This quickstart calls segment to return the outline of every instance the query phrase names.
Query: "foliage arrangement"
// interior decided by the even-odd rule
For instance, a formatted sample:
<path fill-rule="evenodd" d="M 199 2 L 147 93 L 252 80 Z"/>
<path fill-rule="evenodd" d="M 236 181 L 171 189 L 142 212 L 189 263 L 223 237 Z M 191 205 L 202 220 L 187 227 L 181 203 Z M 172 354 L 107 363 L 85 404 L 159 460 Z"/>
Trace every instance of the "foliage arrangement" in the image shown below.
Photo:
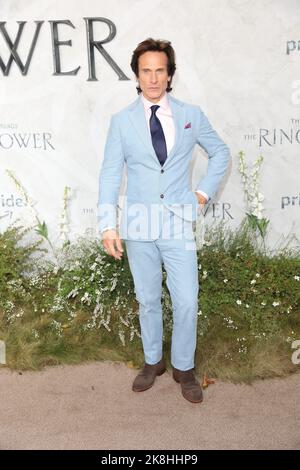
<path fill-rule="evenodd" d="M 138 310 L 133 284 L 125 249 L 122 260 L 115 260 L 104 251 L 100 239 L 82 237 L 71 243 L 68 239 L 67 205 L 70 187 L 65 189 L 63 198 L 64 202 L 60 222 L 62 244 L 61 248 L 54 248 L 49 239 L 46 223 L 40 221 L 25 190 L 15 176 L 11 176 L 33 211 L 36 224 L 30 229 L 14 224 L 0 234 L 0 340 L 6 341 L 7 367 L 22 369 L 38 369 L 48 364 L 71 363 L 101 359 L 122 360 L 135 367 L 143 363 Z M 255 379 L 289 374 L 298 368 L 291 360 L 293 342 L 300 338 L 300 250 L 289 248 L 289 242 L 274 254 L 258 242 L 259 236 L 264 243 L 269 221 L 262 216 L 264 196 L 258 190 L 258 173 L 263 157 L 257 159 L 250 177 L 244 153 L 240 151 L 240 169 L 244 185 L 247 208 L 246 216 L 237 230 L 230 230 L 224 222 L 217 222 L 206 229 L 204 243 L 198 252 L 199 280 L 198 344 L 196 355 L 196 370 L 208 376 L 239 382 L 250 382 Z M 163 308 L 165 356 L 170 359 L 172 324 L 172 304 L 166 284 L 166 272 L 163 273 Z M 56 255 L 50 259 L 44 253 L 48 250 L 42 246 L 42 241 Z"/>

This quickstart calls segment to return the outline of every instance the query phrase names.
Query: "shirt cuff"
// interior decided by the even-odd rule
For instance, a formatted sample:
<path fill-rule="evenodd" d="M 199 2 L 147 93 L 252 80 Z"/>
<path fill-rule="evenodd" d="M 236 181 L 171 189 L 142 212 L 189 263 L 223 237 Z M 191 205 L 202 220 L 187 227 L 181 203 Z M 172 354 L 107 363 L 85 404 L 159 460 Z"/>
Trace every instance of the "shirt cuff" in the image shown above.
<path fill-rule="evenodd" d="M 110 229 L 114 229 L 115 231 L 115 227 L 111 226 L 106 226 L 108 227 L 104 227 L 100 232 L 101 234 L 105 231 Z"/>
<path fill-rule="evenodd" d="M 196 190 L 197 193 L 199 193 L 205 197 L 207 201 L 206 202 L 209 200 L 209 197 L 204 191 L 200 190 Z"/>

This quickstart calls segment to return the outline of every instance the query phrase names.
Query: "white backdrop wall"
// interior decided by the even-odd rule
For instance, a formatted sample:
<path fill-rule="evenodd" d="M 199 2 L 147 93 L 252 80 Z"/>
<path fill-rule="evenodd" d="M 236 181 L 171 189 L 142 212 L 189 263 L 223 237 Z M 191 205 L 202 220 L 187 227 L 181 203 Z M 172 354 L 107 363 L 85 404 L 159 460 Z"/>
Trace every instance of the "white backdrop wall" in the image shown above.
<path fill-rule="evenodd" d="M 136 99 L 135 81 L 129 65 L 132 52 L 137 44 L 149 36 L 171 40 L 176 52 L 177 65 L 172 94 L 180 100 L 200 105 L 215 128 L 231 150 L 231 167 L 215 202 L 206 214 L 207 224 L 222 217 L 232 228 L 239 224 L 246 210 L 241 179 L 238 169 L 238 152 L 243 149 L 250 166 L 261 153 L 264 157 L 260 188 L 264 196 L 264 216 L 271 220 L 268 244 L 273 246 L 282 237 L 291 233 L 300 238 L 300 2 L 295 0 L 141 0 L 42 0 L 0 0 L 2 29 L 0 33 L 0 56 L 6 68 L 11 54 L 4 33 L 4 28 L 13 43 L 16 38 L 20 21 L 26 21 L 16 51 L 25 65 L 36 28 L 36 21 L 43 21 L 27 73 L 23 75 L 14 60 L 7 75 L 0 69 L 0 231 L 19 218 L 26 224 L 33 221 L 29 206 L 5 171 L 10 169 L 26 189 L 40 218 L 47 223 L 52 241 L 60 244 L 60 217 L 65 186 L 71 187 L 68 206 L 69 236 L 71 240 L 81 234 L 97 235 L 96 211 L 99 173 L 110 115 Z M 85 18 L 108 18 L 116 27 L 116 36 L 103 47 L 130 80 L 122 80 L 95 48 L 96 80 L 89 80 L 87 38 Z M 54 75 L 53 51 L 50 22 L 56 20 L 68 20 L 73 24 L 58 24 L 59 40 L 72 42 L 59 47 L 62 73 L 80 68 L 75 75 Z M 206 170 L 207 160 L 205 153 L 198 147 L 193 157 L 191 188 Z M 94 39 L 101 41 L 109 34 L 108 25 L 94 21 Z M 124 177 L 121 194 L 125 187 Z"/>

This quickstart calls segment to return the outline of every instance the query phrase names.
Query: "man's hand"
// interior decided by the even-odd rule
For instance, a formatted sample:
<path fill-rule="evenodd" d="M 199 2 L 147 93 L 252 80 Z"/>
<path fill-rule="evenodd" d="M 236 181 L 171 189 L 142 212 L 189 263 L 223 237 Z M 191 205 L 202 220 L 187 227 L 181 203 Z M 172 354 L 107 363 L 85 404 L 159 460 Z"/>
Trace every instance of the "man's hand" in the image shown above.
<path fill-rule="evenodd" d="M 112 256 L 116 259 L 121 259 L 123 252 L 122 243 L 117 231 L 113 229 L 109 229 L 102 232 L 102 242 L 104 247 L 108 254 Z"/>
<path fill-rule="evenodd" d="M 201 194 L 197 192 L 195 192 L 195 193 L 197 197 L 199 205 L 200 203 L 201 209 L 202 209 L 207 201 L 207 199 Z"/>

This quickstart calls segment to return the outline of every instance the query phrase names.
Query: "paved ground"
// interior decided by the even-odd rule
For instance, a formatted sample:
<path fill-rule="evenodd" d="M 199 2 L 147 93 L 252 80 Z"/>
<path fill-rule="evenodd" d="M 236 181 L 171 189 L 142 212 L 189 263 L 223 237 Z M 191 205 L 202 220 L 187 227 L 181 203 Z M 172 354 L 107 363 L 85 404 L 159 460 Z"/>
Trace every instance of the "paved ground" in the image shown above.
<path fill-rule="evenodd" d="M 0 368 L 0 449 L 165 449 L 169 450 L 190 449 L 300 449 L 300 371 L 286 379 L 274 379 L 257 382 L 252 386 L 217 382 L 205 389 L 203 404 L 191 404 L 182 397 L 179 384 L 173 382 L 170 371 L 157 378 L 154 387 L 144 392 L 136 393 L 131 391 L 131 384 L 137 372 L 120 363 L 98 362 L 85 365 L 50 367 L 41 372 L 28 372 L 21 374 Z"/>

